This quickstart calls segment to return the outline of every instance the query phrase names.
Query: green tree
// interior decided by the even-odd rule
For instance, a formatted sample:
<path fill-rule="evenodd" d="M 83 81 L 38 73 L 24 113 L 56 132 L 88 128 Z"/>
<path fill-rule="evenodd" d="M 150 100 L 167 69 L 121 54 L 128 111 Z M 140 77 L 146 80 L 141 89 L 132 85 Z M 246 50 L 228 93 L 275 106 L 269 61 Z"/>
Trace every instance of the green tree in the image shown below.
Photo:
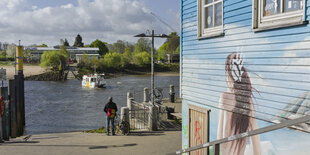
<path fill-rule="evenodd" d="M 16 53 L 16 45 L 15 44 L 11 44 L 7 46 L 6 52 L 6 56 L 9 57 L 15 57 Z"/>
<path fill-rule="evenodd" d="M 170 61 L 169 59 L 170 63 L 172 60 L 173 54 L 178 54 L 179 52 L 179 46 L 180 38 L 177 34 L 176 32 L 172 32 L 167 39 L 163 45 L 159 48 L 158 53 L 158 60 L 165 60 L 165 55 L 168 54 L 170 55 Z"/>
<path fill-rule="evenodd" d="M 165 56 L 168 52 L 167 47 L 167 42 L 165 42 L 158 50 L 158 57 L 157 55 L 158 60 L 163 61 L 165 60 Z"/>
<path fill-rule="evenodd" d="M 99 49 L 99 53 L 102 57 L 103 56 L 109 52 L 109 50 L 105 44 L 105 43 L 97 39 L 91 43 L 90 46 L 91 47 L 98 47 Z"/>
<path fill-rule="evenodd" d="M 151 63 L 151 55 L 147 52 L 143 51 L 145 52 L 135 52 L 134 55 L 134 64 L 136 64 L 138 66 L 142 67 L 147 65 Z"/>
<path fill-rule="evenodd" d="M 130 47 L 126 47 L 125 50 L 125 51 L 122 55 L 122 60 L 121 61 L 122 67 L 124 67 L 131 63 L 132 58 L 132 54 L 131 49 Z"/>
<path fill-rule="evenodd" d="M 23 54 L 25 58 L 30 58 L 31 56 L 31 51 L 29 50 L 25 50 L 24 49 Z"/>
<path fill-rule="evenodd" d="M 107 54 L 104 57 L 104 66 L 109 67 L 107 68 L 112 68 L 119 69 L 121 66 L 121 59 L 122 55 L 119 53 L 111 52 Z"/>
<path fill-rule="evenodd" d="M 74 45 L 72 46 L 77 47 L 83 47 L 84 45 L 84 43 L 82 41 L 82 37 L 78 34 L 75 39 Z"/>
<path fill-rule="evenodd" d="M 174 54 L 179 54 L 180 52 L 180 46 L 178 46 L 175 51 Z"/>
<path fill-rule="evenodd" d="M 110 53 L 111 52 L 121 53 L 121 54 L 125 52 L 126 43 L 125 42 L 121 40 L 117 40 L 117 42 L 113 44 L 112 45 L 110 49 Z"/>
<path fill-rule="evenodd" d="M 70 53 L 67 49 L 66 51 L 66 47 L 64 46 L 60 46 L 60 50 L 59 51 L 67 57 L 71 56 L 70 55 Z"/>
<path fill-rule="evenodd" d="M 81 60 L 79 64 L 79 66 L 88 67 L 90 66 L 91 62 L 89 57 L 85 52 L 82 56 Z"/>
<path fill-rule="evenodd" d="M 7 55 L 5 51 L 0 50 L 0 57 L 6 57 L 6 55 Z"/>
<path fill-rule="evenodd" d="M 180 37 L 178 36 L 176 32 L 172 32 L 169 36 L 170 37 L 166 39 L 168 40 L 166 41 L 168 45 L 167 46 L 168 51 L 171 52 L 171 51 L 175 51 L 178 46 L 179 46 L 180 41 Z"/>
<path fill-rule="evenodd" d="M 135 43 L 135 47 L 134 52 L 141 52 L 145 51 L 149 53 L 151 52 L 151 40 L 150 40 L 146 38 L 139 38 L 136 44 Z"/>
<path fill-rule="evenodd" d="M 54 50 L 56 51 L 46 51 L 42 54 L 41 59 L 41 61 L 40 66 L 45 67 L 52 67 L 53 70 L 58 70 L 60 64 L 64 64 L 68 58 L 68 57 L 65 53 L 58 50 Z"/>
<path fill-rule="evenodd" d="M 68 46 L 66 47 L 70 46 L 68 41 L 69 40 L 65 39 L 63 46 Z"/>

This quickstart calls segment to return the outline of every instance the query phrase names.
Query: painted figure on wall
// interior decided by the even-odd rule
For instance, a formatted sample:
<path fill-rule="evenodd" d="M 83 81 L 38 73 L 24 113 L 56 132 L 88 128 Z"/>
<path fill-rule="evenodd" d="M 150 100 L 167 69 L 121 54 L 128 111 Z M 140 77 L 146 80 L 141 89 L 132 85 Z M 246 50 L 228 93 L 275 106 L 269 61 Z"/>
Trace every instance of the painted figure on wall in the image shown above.
<path fill-rule="evenodd" d="M 219 102 L 220 113 L 218 131 L 218 139 L 227 137 L 248 131 L 252 130 L 257 129 L 257 123 L 254 117 L 254 107 L 252 97 L 252 87 L 249 75 L 246 69 L 243 65 L 243 58 L 237 53 L 232 53 L 227 56 L 225 67 L 226 73 L 226 83 L 228 90 L 222 93 Z M 244 153 L 247 142 L 247 138 L 242 138 L 244 139 L 232 141 L 221 145 L 221 151 L 223 155 L 243 155 Z M 252 141 L 253 147 L 253 151 L 254 155 L 260 155 L 260 144 L 259 135 L 250 137 Z"/>

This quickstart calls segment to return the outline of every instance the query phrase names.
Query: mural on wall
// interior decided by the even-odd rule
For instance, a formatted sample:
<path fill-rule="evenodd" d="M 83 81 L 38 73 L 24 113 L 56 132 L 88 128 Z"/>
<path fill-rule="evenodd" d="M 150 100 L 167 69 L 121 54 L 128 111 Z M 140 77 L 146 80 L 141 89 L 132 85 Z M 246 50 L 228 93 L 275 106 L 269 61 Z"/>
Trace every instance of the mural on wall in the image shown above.
<path fill-rule="evenodd" d="M 197 12 L 197 8 L 192 6 L 198 1 L 188 0 L 184 5 L 183 19 L 182 70 L 182 78 L 183 110 L 187 110 L 187 104 L 199 106 L 210 109 L 210 141 L 231 136 L 243 132 L 265 127 L 303 116 L 310 115 L 310 43 L 310 24 L 296 27 L 290 27 L 254 33 L 251 25 L 252 1 L 243 1 L 237 2 L 230 0 L 224 2 L 224 37 L 201 39 L 196 39 L 197 16 L 193 16 Z M 234 142 L 221 144 L 221 155 L 237 154 L 244 155 L 289 155 L 293 154 L 304 155 L 310 154 L 310 143 L 306 143 L 310 138 L 310 122 L 265 133 L 256 137 L 250 137 Z M 264 6 L 261 13 L 266 17 L 280 14 L 280 5 L 284 13 L 299 10 L 305 7 L 309 8 L 310 1 L 296 0 L 264 0 Z M 188 133 L 186 127 L 183 131 L 183 145 L 188 146 Z M 183 122 L 188 127 L 188 115 Z M 310 18 L 308 12 L 306 18 Z"/>
<path fill-rule="evenodd" d="M 257 129 L 257 123 L 254 117 L 254 107 L 252 97 L 252 87 L 250 78 L 248 73 L 246 69 L 243 65 L 243 58 L 237 53 L 232 53 L 227 56 L 225 67 L 226 73 L 226 77 L 227 91 L 222 93 L 219 102 L 220 113 L 218 127 L 218 139 L 231 136 L 245 132 L 251 130 Z M 244 153 L 247 140 L 246 138 L 234 141 L 223 144 L 222 149 L 223 154 L 240 155 Z M 259 136 L 252 136 L 252 141 L 254 150 L 253 151 L 255 155 L 260 155 L 260 147 Z"/>

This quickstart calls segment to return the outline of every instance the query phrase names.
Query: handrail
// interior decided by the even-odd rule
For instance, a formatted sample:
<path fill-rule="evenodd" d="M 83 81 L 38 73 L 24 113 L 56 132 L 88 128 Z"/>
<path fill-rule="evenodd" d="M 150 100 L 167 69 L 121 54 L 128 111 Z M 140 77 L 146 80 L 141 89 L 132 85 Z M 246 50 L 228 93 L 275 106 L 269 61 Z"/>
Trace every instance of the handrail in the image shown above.
<path fill-rule="evenodd" d="M 208 148 L 211 146 L 215 146 L 215 149 L 214 154 L 219 154 L 219 144 L 235 140 L 241 139 L 247 137 L 256 135 L 272 131 L 298 124 L 308 122 L 310 121 L 310 115 L 308 115 L 306 116 L 294 119 L 281 122 L 282 123 L 272 125 L 258 129 L 246 132 L 232 136 L 220 139 L 210 142 L 209 142 L 185 149 L 176 151 L 177 152 L 171 153 L 166 154 L 168 155 L 172 155 L 186 153 L 192 151 L 193 151 L 204 148 Z"/>

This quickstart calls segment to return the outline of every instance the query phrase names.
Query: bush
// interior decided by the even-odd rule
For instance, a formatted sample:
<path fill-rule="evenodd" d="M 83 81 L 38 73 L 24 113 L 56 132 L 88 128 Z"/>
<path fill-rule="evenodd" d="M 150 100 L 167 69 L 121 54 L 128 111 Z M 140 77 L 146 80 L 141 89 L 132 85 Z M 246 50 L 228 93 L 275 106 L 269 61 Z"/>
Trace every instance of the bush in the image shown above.
<path fill-rule="evenodd" d="M 104 66 L 108 68 L 113 68 L 117 69 L 121 68 L 121 58 L 123 56 L 119 53 L 109 53 L 105 55 L 104 58 L 103 63 L 104 61 Z"/>
<path fill-rule="evenodd" d="M 41 58 L 41 62 L 40 66 L 45 67 L 50 67 L 48 66 L 52 67 L 53 70 L 57 70 L 58 69 L 60 64 L 65 64 L 66 60 L 67 62 L 68 57 L 69 56 L 65 53 L 61 51 L 46 51 L 42 54 Z"/>
<path fill-rule="evenodd" d="M 146 66 L 147 65 L 151 63 L 151 55 L 149 53 L 145 52 L 141 52 L 137 53 L 134 53 L 134 64 L 140 67 Z"/>
<path fill-rule="evenodd" d="M 15 61 L 15 58 L 13 57 L 0 56 L 0 61 Z"/>

